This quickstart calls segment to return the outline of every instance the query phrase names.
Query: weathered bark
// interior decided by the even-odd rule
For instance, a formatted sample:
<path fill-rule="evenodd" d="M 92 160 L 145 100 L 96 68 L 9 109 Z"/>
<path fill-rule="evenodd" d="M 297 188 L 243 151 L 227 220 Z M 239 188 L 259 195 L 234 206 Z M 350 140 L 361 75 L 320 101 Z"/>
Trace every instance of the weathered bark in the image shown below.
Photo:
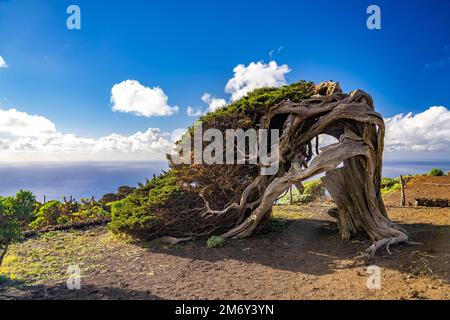
<path fill-rule="evenodd" d="M 280 171 L 274 176 L 259 176 L 241 193 L 239 202 L 229 204 L 222 210 L 213 210 L 205 197 L 201 194 L 204 201 L 204 207 L 199 209 L 202 218 L 210 224 L 217 224 L 225 221 L 225 217 L 236 217 L 236 225 L 222 235 L 223 238 L 242 238 L 250 236 L 270 215 L 275 201 L 294 184 L 303 193 L 302 181 L 319 174 L 326 173 L 322 181 L 338 208 L 329 212 L 336 217 L 341 235 L 346 240 L 357 234 L 367 235 L 374 243 L 365 253 L 364 257 L 372 257 L 378 249 L 385 246 L 389 252 L 389 245 L 402 242 L 408 242 L 408 235 L 389 220 L 381 195 L 382 168 L 385 128 L 383 117 L 375 111 L 372 98 L 365 92 L 357 90 L 347 94 L 342 93 L 337 83 L 328 82 L 316 86 L 316 92 L 311 98 L 295 103 L 289 100 L 284 101 L 268 109 L 259 122 L 258 127 L 270 129 L 273 118 L 284 117 L 284 124 L 278 146 L 279 150 Z M 332 135 L 339 143 L 320 149 L 318 145 L 318 136 L 323 134 Z M 317 143 L 314 151 L 312 145 L 313 141 Z"/>
<path fill-rule="evenodd" d="M 316 96 L 297 105 L 286 101 L 273 109 L 262 124 L 267 126 L 273 116 L 286 113 L 289 115 L 280 143 L 281 162 L 293 157 L 289 171 L 274 178 L 265 189 L 259 206 L 239 225 L 222 235 L 225 238 L 242 238 L 251 235 L 270 212 L 275 200 L 291 186 L 320 173 L 326 172 L 323 182 L 324 186 L 330 193 L 337 206 L 336 216 L 342 238 L 347 239 L 356 234 L 366 234 L 375 244 L 367 250 L 365 256 L 372 257 L 378 249 L 384 246 L 389 250 L 389 246 L 396 243 L 409 241 L 405 232 L 396 226 L 389 220 L 381 195 L 382 159 L 385 129 L 383 118 L 374 111 L 372 99 L 365 93 L 359 90 L 355 91 L 349 95 L 343 95 L 335 84 L 328 84 L 332 87 L 326 96 Z M 340 143 L 323 149 L 320 153 L 316 151 L 316 156 L 309 165 L 305 161 L 305 155 L 302 151 L 307 143 L 322 133 L 328 133 L 339 139 Z M 312 117 L 316 119 L 309 128 L 302 128 L 301 135 L 297 134 L 304 122 Z M 297 153 L 297 157 L 287 156 Z M 342 162 L 344 167 L 337 168 Z"/>

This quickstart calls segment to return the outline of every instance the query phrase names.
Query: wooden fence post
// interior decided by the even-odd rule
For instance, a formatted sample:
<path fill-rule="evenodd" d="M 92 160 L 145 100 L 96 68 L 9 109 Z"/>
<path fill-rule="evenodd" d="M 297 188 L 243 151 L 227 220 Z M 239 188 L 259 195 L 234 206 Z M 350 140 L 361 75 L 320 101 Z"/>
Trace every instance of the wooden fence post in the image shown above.
<path fill-rule="evenodd" d="M 405 181 L 402 175 L 400 175 L 401 191 L 401 201 L 400 206 L 404 207 L 406 205 L 406 201 L 405 186 Z"/>
<path fill-rule="evenodd" d="M 290 205 L 293 205 L 292 190 L 292 185 L 289 189 L 290 199 Z"/>

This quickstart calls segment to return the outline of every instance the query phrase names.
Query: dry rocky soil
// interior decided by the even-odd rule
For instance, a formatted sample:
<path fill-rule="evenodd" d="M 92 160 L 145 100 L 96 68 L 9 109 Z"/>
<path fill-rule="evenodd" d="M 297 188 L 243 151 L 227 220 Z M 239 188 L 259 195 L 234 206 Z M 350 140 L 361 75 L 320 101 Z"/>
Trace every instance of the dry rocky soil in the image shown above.
<path fill-rule="evenodd" d="M 419 245 L 400 245 L 391 248 L 392 254 L 381 250 L 371 264 L 381 268 L 381 289 L 372 291 L 367 288 L 368 275 L 367 264 L 356 263 L 352 258 L 370 246 L 370 242 L 363 240 L 345 241 L 340 239 L 336 225 L 326 213 L 329 208 L 325 205 L 276 207 L 274 215 L 277 223 L 249 239 L 230 241 L 222 248 L 208 249 L 204 240 L 172 246 L 156 242 L 144 243 L 132 243 L 116 239 L 103 227 L 86 230 L 51 232 L 13 246 L 0 270 L 0 299 L 450 299 L 450 208 L 432 208 L 396 207 L 401 196 L 397 192 L 385 196 L 390 218 L 404 227 Z M 450 198 L 450 177 L 437 178 L 424 178 L 412 182 L 407 188 L 408 201 L 414 203 L 414 197 L 429 197 Z M 66 285 L 67 267 L 77 265 L 81 271 L 81 290 L 69 290 Z"/>

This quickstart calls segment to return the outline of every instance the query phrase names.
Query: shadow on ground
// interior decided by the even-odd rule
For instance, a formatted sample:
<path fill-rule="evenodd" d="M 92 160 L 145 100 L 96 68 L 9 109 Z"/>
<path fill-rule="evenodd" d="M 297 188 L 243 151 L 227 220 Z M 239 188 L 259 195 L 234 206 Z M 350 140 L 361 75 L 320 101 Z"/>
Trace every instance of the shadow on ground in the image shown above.
<path fill-rule="evenodd" d="M 317 275 L 323 275 L 332 273 L 341 268 L 349 268 L 362 265 L 354 262 L 354 257 L 369 247 L 372 243 L 367 240 L 357 240 L 349 241 L 341 239 L 335 222 L 322 220 L 307 219 L 292 221 L 288 231 L 281 233 L 260 233 L 249 239 L 231 240 L 224 248 L 208 249 L 204 240 L 175 246 L 162 246 L 154 242 L 138 244 L 152 252 L 177 256 L 194 260 L 214 263 L 227 260 L 233 260 L 262 265 L 275 269 Z M 422 243 L 422 245 L 397 245 L 391 247 L 392 255 L 388 254 L 383 248 L 369 264 L 375 264 L 381 267 L 397 270 L 416 276 L 428 273 L 449 281 L 450 226 L 419 223 L 411 224 L 399 224 L 407 230 L 414 241 Z"/>
<path fill-rule="evenodd" d="M 6 286 L 0 288 L 0 300 L 6 300 L 10 299 L 19 300 L 51 300 L 55 299 L 60 300 L 161 300 L 158 296 L 152 294 L 148 291 L 141 291 L 119 288 L 104 287 L 89 285 L 83 285 L 80 290 L 69 290 L 66 285 L 50 286 L 39 285 L 35 286 L 26 286 L 17 282 L 11 282 Z"/>

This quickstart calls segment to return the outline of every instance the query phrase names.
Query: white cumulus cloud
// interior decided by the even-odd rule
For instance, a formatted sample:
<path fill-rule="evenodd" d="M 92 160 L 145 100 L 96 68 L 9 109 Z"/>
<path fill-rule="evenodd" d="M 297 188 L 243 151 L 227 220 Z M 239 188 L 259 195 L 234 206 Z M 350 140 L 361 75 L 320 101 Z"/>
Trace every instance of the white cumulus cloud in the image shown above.
<path fill-rule="evenodd" d="M 159 154 L 163 158 L 164 154 L 171 151 L 172 143 L 166 137 L 166 135 L 160 133 L 160 129 L 151 128 L 144 132 L 138 132 L 130 136 L 126 136 L 118 134 L 112 134 L 98 139 L 78 137 L 72 134 L 67 134 L 57 133 L 50 135 L 27 137 L 22 137 L 13 140 L 0 142 L 0 150 L 14 152 L 22 152 L 27 151 L 45 153 L 64 153 L 87 154 L 95 154 L 99 155 L 103 154 L 112 153 L 126 154 L 133 153 L 148 153 Z"/>
<path fill-rule="evenodd" d="M 8 66 L 6 63 L 6 62 L 2 56 L 0 56 L 0 68 L 7 68 Z"/>
<path fill-rule="evenodd" d="M 213 112 L 227 105 L 227 103 L 225 99 L 216 98 L 211 95 L 212 94 L 206 93 L 200 99 L 208 106 L 206 110 L 202 110 L 201 108 L 197 108 L 190 106 L 188 106 L 187 111 L 187 115 L 191 117 L 198 117 L 203 115 L 209 112 Z"/>
<path fill-rule="evenodd" d="M 26 155 L 25 160 L 32 160 L 39 156 L 49 159 L 61 158 L 68 159 L 104 159 L 112 160 L 122 158 L 127 155 L 130 160 L 139 157 L 150 160 L 159 159 L 164 159 L 166 154 L 171 152 L 174 146 L 169 134 L 163 133 L 158 128 L 150 128 L 144 132 L 138 132 L 129 136 L 114 133 L 110 135 L 98 138 L 87 138 L 57 131 L 54 123 L 42 116 L 32 115 L 12 109 L 8 110 L 0 110 L 0 161 L 10 161 L 15 159 L 17 155 Z"/>
<path fill-rule="evenodd" d="M 118 84 L 114 85 L 111 91 L 111 102 L 113 111 L 129 113 L 144 117 L 161 116 L 169 116 L 177 112 L 178 112 L 178 107 L 171 107 L 168 103 L 168 97 L 160 87 L 149 88 L 144 86 L 135 80 L 126 80 Z"/>
<path fill-rule="evenodd" d="M 279 66 L 276 61 L 272 61 L 267 64 L 263 62 L 252 62 L 247 66 L 240 64 L 234 68 L 234 75 L 227 83 L 225 87 L 225 92 L 231 94 L 230 102 L 233 102 L 241 98 L 257 88 L 270 87 L 278 87 L 288 84 L 284 76 L 292 70 L 285 64 Z M 227 105 L 228 102 L 225 99 L 213 97 L 210 93 L 205 93 L 201 99 L 208 107 L 205 111 L 201 108 L 189 106 L 187 109 L 187 115 L 193 117 L 197 117 L 209 112 L 213 112 Z"/>
<path fill-rule="evenodd" d="M 385 150 L 388 154 L 393 153 L 403 155 L 404 160 L 411 156 L 418 155 L 427 152 L 450 152 L 450 110 L 444 107 L 433 106 L 421 113 L 415 115 L 411 113 L 405 114 L 400 114 L 385 119 L 386 127 Z M 320 135 L 320 147 L 324 147 L 331 144 L 337 143 L 336 139 L 327 135 Z"/>
<path fill-rule="evenodd" d="M 385 120 L 387 129 L 385 146 L 387 151 L 450 151 L 450 110 L 442 106 L 434 106 L 421 113 L 414 115 L 411 112 L 406 115 L 400 114 Z"/>
<path fill-rule="evenodd" d="M 231 94 L 231 100 L 235 101 L 244 96 L 254 89 L 265 87 L 279 87 L 287 84 L 285 77 L 291 70 L 288 65 L 284 64 L 279 66 L 275 61 L 272 61 L 267 64 L 263 62 L 252 62 L 247 66 L 241 64 L 235 67 L 234 72 L 234 76 L 227 82 L 225 89 L 226 92 Z"/>
<path fill-rule="evenodd" d="M 187 115 L 190 117 L 197 117 L 201 116 L 205 113 L 201 108 L 197 108 L 190 106 L 188 106 L 187 109 Z"/>
<path fill-rule="evenodd" d="M 161 154 L 165 154 L 170 151 L 173 146 L 170 140 L 170 136 L 161 133 L 159 128 L 150 128 L 145 132 L 138 132 L 130 136 L 125 136 L 118 134 L 114 134 L 98 139 L 95 143 L 94 150 L 102 152 L 112 152 L 133 153 L 152 152 Z"/>
<path fill-rule="evenodd" d="M 207 112 L 213 112 L 225 106 L 226 106 L 227 102 L 223 99 L 216 98 L 207 93 L 205 93 L 201 98 L 204 103 L 208 105 L 208 109 Z"/>
<path fill-rule="evenodd" d="M 51 134 L 56 132 L 55 125 L 50 121 L 44 117 L 36 115 L 30 115 L 24 112 L 20 112 L 15 109 L 4 110 L 0 109 L 0 134 L 3 134 L 15 136 L 34 136 L 46 134 Z"/>

